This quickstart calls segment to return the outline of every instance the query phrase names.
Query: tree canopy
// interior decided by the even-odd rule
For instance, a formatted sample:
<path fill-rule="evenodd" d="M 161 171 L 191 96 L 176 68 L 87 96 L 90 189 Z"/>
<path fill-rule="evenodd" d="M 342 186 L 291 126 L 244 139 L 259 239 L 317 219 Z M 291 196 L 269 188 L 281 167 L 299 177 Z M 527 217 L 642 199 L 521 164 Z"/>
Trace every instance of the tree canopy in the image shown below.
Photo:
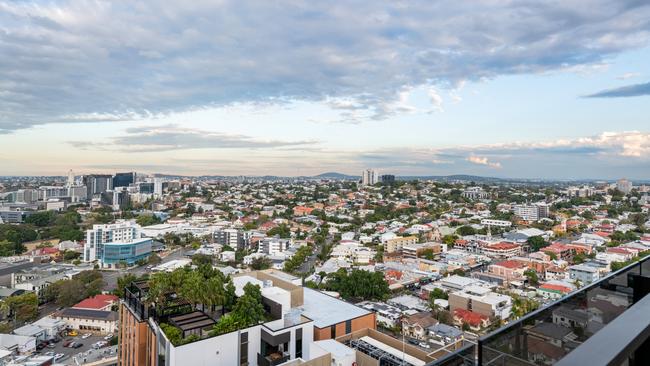
<path fill-rule="evenodd" d="M 372 272 L 354 269 L 348 274 L 345 269 L 341 269 L 329 275 L 325 286 L 328 290 L 338 292 L 345 299 L 378 300 L 382 300 L 386 298 L 390 292 L 388 285 L 381 272 Z"/>

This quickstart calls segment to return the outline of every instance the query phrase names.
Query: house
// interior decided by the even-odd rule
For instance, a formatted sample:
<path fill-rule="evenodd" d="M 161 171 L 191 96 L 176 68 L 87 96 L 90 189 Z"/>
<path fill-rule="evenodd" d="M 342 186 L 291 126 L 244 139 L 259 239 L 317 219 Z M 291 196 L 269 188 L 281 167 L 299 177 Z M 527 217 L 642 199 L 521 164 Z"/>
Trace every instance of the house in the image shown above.
<path fill-rule="evenodd" d="M 490 325 L 489 317 L 485 315 L 474 312 L 469 310 L 461 309 L 455 309 L 452 314 L 453 314 L 453 320 L 456 325 L 461 326 L 467 324 L 471 330 L 478 331 L 482 328 L 486 327 Z"/>
<path fill-rule="evenodd" d="M 458 328 L 441 323 L 438 323 L 427 328 L 427 332 L 429 337 L 430 342 L 438 344 L 442 346 L 446 346 L 452 344 L 457 343 L 458 346 L 462 345 L 462 341 L 464 338 L 464 333 Z"/>
<path fill-rule="evenodd" d="M 63 320 L 69 328 L 84 331 L 89 331 L 102 334 L 113 333 L 117 331 L 118 315 L 115 311 L 92 310 L 88 309 L 66 308 L 53 314 L 52 317 L 55 319 Z"/>
<path fill-rule="evenodd" d="M 599 272 L 597 268 L 583 264 L 568 266 L 569 276 L 570 279 L 579 281 L 583 284 L 588 284 L 597 281 L 599 278 Z"/>
<path fill-rule="evenodd" d="M 382 324 L 386 327 L 393 328 L 400 324 L 400 321 L 402 316 L 402 312 L 399 308 L 384 303 L 376 302 L 364 301 L 356 305 L 376 313 L 376 317 L 377 323 Z"/>
<path fill-rule="evenodd" d="M 112 306 L 117 304 L 119 300 L 118 296 L 112 295 L 99 294 L 95 296 L 87 298 L 76 304 L 72 306 L 72 308 L 79 309 L 110 311 Z"/>
<path fill-rule="evenodd" d="M 428 333 L 428 328 L 436 324 L 438 324 L 438 320 L 432 317 L 430 312 L 425 311 L 402 317 L 402 331 L 404 335 L 421 340 L 427 339 Z"/>

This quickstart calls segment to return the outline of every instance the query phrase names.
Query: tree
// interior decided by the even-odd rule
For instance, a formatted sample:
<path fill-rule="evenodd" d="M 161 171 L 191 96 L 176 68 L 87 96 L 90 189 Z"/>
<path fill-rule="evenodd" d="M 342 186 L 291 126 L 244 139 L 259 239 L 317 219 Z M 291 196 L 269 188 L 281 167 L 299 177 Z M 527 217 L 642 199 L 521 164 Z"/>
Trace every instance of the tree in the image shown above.
<path fill-rule="evenodd" d="M 13 314 L 16 321 L 21 322 L 33 320 L 38 317 L 38 299 L 35 293 L 25 293 L 21 295 L 16 296 L 12 296 L 4 300 L 11 313 Z"/>
<path fill-rule="evenodd" d="M 267 257 L 257 257 L 252 260 L 250 267 L 254 270 L 264 270 L 270 268 L 272 264 L 271 260 Z"/>
<path fill-rule="evenodd" d="M 156 253 L 152 253 L 147 259 L 147 263 L 151 265 L 156 265 L 161 263 L 162 261 L 162 259 Z"/>
<path fill-rule="evenodd" d="M 55 301 L 56 305 L 66 307 L 71 306 L 80 301 L 88 297 L 94 296 L 101 293 L 105 285 L 101 272 L 93 270 L 91 271 L 83 271 L 71 279 L 67 280 L 60 280 L 53 283 L 45 289 L 43 297 L 47 301 Z"/>
<path fill-rule="evenodd" d="M 458 239 L 456 235 L 445 235 L 442 239 L 443 243 L 444 243 L 450 248 L 452 248 L 454 246 L 456 238 L 457 239 Z"/>
<path fill-rule="evenodd" d="M 127 288 L 133 282 L 137 280 L 137 276 L 134 274 L 130 273 L 126 273 L 126 274 L 117 278 L 117 284 L 116 288 L 113 292 L 117 297 L 124 298 L 125 296 L 125 288 Z"/>
<path fill-rule="evenodd" d="M 34 225 L 38 227 L 43 227 L 53 225 L 57 214 L 53 211 L 40 211 L 32 213 L 25 218 L 25 223 Z"/>
<path fill-rule="evenodd" d="M 199 266 L 207 264 L 212 265 L 212 256 L 204 254 L 196 254 L 192 256 L 192 264 Z"/>
<path fill-rule="evenodd" d="M 302 246 L 297 250 L 296 254 L 284 263 L 284 271 L 289 273 L 296 271 L 305 261 L 312 253 L 312 248 L 309 246 Z"/>
<path fill-rule="evenodd" d="M 328 280 L 325 284 L 326 289 L 332 291 L 337 291 L 345 299 L 380 300 L 386 298 L 390 291 L 388 285 L 381 272 L 371 272 L 354 269 L 348 274 L 345 269 L 340 269 L 328 276 Z"/>
<path fill-rule="evenodd" d="M 432 248 L 426 248 L 420 253 L 419 257 L 423 257 L 428 260 L 434 260 L 435 258 L 435 254 Z"/>
<path fill-rule="evenodd" d="M 543 252 L 549 256 L 551 260 L 557 260 L 558 258 L 556 253 L 549 251 L 547 251 Z"/>
<path fill-rule="evenodd" d="M 541 236 L 532 236 L 527 239 L 527 243 L 528 243 L 531 249 L 531 251 L 536 252 L 545 247 L 549 245 L 548 244 Z"/>
<path fill-rule="evenodd" d="M 244 294 L 238 298 L 231 314 L 235 317 L 236 321 L 243 327 L 247 327 L 258 324 L 266 318 L 266 313 L 262 301 L 261 290 L 259 286 L 249 283 L 244 286 Z"/>
<path fill-rule="evenodd" d="M 149 226 L 161 223 L 161 221 L 157 216 L 153 215 L 141 215 L 136 218 L 136 222 L 141 226 Z"/>
<path fill-rule="evenodd" d="M 474 235 L 476 234 L 476 230 L 470 226 L 465 225 L 460 227 L 456 230 L 456 233 L 461 236 L 465 236 Z"/>
<path fill-rule="evenodd" d="M 271 237 L 277 235 L 281 238 L 290 238 L 291 234 L 290 228 L 285 224 L 281 224 L 267 231 L 267 236 Z"/>
<path fill-rule="evenodd" d="M 531 285 L 536 286 L 539 284 L 539 279 L 536 271 L 532 269 L 527 269 L 529 270 L 524 271 L 524 276 L 527 277 L 528 280 Z"/>

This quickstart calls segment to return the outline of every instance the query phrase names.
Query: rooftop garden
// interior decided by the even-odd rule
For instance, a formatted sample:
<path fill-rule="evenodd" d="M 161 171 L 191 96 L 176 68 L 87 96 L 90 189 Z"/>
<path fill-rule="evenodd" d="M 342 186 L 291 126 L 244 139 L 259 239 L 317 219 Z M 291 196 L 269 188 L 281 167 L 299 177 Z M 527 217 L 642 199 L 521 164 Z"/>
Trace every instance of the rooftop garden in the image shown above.
<path fill-rule="evenodd" d="M 255 325 L 270 320 L 270 316 L 264 308 L 260 286 L 249 283 L 245 285 L 243 296 L 237 297 L 232 279 L 209 265 L 202 265 L 194 269 L 187 267 L 177 269 L 172 272 L 155 273 L 148 280 L 143 300 L 147 306 L 152 307 L 160 327 L 172 344 L 177 346 L 212 337 Z"/>

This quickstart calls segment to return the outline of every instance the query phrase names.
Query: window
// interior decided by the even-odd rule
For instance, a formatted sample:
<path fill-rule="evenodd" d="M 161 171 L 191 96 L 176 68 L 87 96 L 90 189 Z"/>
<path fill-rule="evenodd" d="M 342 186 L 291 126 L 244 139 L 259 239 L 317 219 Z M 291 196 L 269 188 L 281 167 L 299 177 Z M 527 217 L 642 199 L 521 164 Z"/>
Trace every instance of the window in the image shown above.
<path fill-rule="evenodd" d="M 347 334 L 351 333 L 351 328 L 352 328 L 351 324 L 351 320 L 347 320 L 346 323 L 346 329 L 345 334 Z"/>
<path fill-rule="evenodd" d="M 302 339 L 296 339 L 295 344 L 295 357 L 297 358 L 301 358 L 302 356 Z"/>
<path fill-rule="evenodd" d="M 248 365 L 248 332 L 244 332 L 240 334 L 240 365 Z"/>

